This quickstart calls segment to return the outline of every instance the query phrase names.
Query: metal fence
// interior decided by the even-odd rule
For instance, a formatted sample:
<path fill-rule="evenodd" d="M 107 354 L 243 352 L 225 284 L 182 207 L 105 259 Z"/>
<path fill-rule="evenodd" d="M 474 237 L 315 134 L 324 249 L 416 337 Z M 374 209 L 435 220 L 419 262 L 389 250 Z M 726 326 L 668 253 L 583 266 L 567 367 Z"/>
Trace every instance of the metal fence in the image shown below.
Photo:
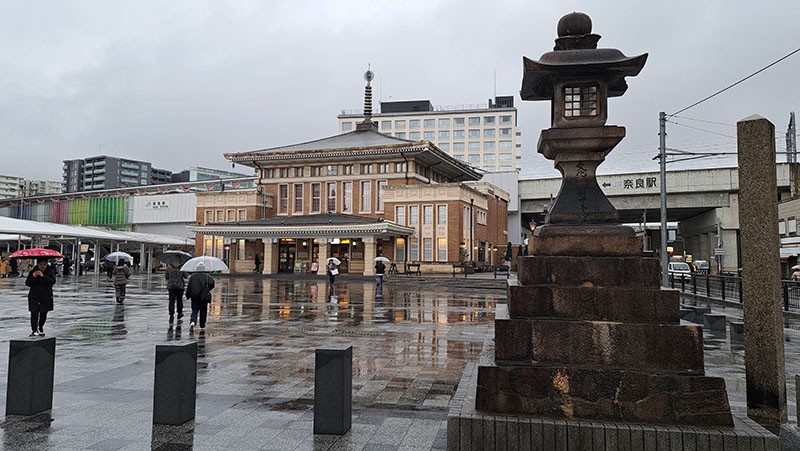
<path fill-rule="evenodd" d="M 742 278 L 738 276 L 693 274 L 690 280 L 678 277 L 669 276 L 669 286 L 687 293 L 724 300 L 742 302 Z M 800 310 L 800 281 L 781 280 L 781 290 L 784 310 L 788 311 L 792 309 Z"/>

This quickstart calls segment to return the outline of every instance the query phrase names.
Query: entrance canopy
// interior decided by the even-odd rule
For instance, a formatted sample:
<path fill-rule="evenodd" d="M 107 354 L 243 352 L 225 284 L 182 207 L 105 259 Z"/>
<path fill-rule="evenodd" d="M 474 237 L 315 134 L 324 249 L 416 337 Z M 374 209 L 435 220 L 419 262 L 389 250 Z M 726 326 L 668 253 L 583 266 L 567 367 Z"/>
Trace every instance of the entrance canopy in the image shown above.
<path fill-rule="evenodd" d="M 186 226 L 189 230 L 206 235 L 211 235 L 227 237 L 251 237 L 255 238 L 268 237 L 278 238 L 283 237 L 311 238 L 351 236 L 370 236 L 378 238 L 387 238 L 391 236 L 409 236 L 414 234 L 414 228 L 400 225 L 390 221 L 344 214 L 330 213 L 312 215 L 277 217 L 256 220 L 227 223 L 209 224 L 201 226 Z"/>
<path fill-rule="evenodd" d="M 19 234 L 28 237 L 46 237 L 52 239 L 80 239 L 164 245 L 194 246 L 194 239 L 174 236 L 144 233 L 104 230 L 83 226 L 76 226 L 18 219 L 5 217 L 0 217 L 0 236 L 5 235 L 13 236 L 14 241 Z"/>

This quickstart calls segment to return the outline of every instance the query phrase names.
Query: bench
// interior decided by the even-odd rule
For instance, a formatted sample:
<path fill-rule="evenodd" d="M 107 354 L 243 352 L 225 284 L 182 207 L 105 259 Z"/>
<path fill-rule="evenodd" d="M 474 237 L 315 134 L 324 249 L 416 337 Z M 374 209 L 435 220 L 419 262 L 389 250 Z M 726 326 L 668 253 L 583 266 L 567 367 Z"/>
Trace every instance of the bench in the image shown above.
<path fill-rule="evenodd" d="M 475 269 L 472 265 L 465 265 L 461 263 L 457 263 L 452 265 L 453 269 L 453 276 L 454 278 L 457 272 L 458 271 L 463 272 L 466 278 L 468 274 L 470 274 L 474 273 Z"/>
<path fill-rule="evenodd" d="M 510 277 L 510 267 L 505 265 L 499 265 L 494 267 L 494 278 L 496 279 L 498 274 L 505 274 L 507 279 Z"/>
<path fill-rule="evenodd" d="M 421 275 L 421 273 L 420 264 L 416 263 L 409 263 L 405 265 L 405 274 L 407 275 L 412 274 Z"/>

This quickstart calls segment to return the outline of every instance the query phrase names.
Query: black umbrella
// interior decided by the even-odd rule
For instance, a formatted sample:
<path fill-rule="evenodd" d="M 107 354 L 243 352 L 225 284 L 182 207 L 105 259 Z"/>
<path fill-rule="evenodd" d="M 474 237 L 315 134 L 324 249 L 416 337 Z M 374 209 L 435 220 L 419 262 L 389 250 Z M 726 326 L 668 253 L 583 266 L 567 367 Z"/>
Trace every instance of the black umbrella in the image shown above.
<path fill-rule="evenodd" d="M 178 250 L 169 250 L 157 254 L 154 256 L 161 261 L 172 266 L 179 267 L 181 266 L 193 257 L 192 255 L 186 252 Z"/>

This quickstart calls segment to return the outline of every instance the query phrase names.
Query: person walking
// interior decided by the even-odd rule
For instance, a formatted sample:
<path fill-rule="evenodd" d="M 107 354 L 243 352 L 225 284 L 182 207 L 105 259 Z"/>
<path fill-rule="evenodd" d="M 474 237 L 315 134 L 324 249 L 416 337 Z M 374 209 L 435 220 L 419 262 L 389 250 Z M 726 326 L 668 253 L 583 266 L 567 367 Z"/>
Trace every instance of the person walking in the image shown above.
<path fill-rule="evenodd" d="M 104 262 L 104 267 L 107 277 L 107 281 L 111 282 L 112 280 L 113 275 L 115 267 L 114 263 L 112 261 L 106 260 Z"/>
<path fill-rule="evenodd" d="M 338 266 L 332 258 L 327 261 L 327 271 L 329 276 L 329 280 L 331 288 L 333 288 L 335 281 L 335 276 L 339 274 Z"/>
<path fill-rule="evenodd" d="M 130 270 L 127 266 L 125 259 L 119 259 L 114 269 L 112 278 L 115 289 L 116 302 L 123 305 L 126 293 L 126 287 L 130 274 Z"/>
<path fill-rule="evenodd" d="M 253 272 L 258 273 L 260 272 L 261 261 L 258 253 L 256 253 L 255 258 L 255 267 L 253 271 Z"/>
<path fill-rule="evenodd" d="M 180 323 L 183 316 L 183 297 L 185 285 L 185 277 L 184 273 L 180 271 L 180 266 L 170 265 L 165 273 L 165 277 L 167 281 L 167 286 L 169 297 L 168 312 L 169 310 L 169 323 L 173 324 L 176 304 L 177 302 L 177 317 Z"/>
<path fill-rule="evenodd" d="M 30 320 L 32 332 L 30 335 L 32 337 L 45 335 L 43 327 L 46 321 L 48 312 L 53 310 L 53 286 L 56 282 L 56 274 L 54 269 L 48 265 L 48 261 L 47 257 L 38 257 L 36 267 L 29 272 L 25 283 L 30 289 L 28 295 L 28 308 L 31 315 Z"/>
<path fill-rule="evenodd" d="M 204 332 L 206 324 L 208 304 L 211 302 L 211 295 L 210 291 L 215 287 L 214 279 L 205 270 L 205 264 L 199 263 L 195 268 L 196 272 L 192 273 L 188 280 L 185 295 L 187 299 L 191 299 L 191 305 L 192 311 L 190 321 L 190 327 L 189 332 L 193 333 L 195 326 L 199 324 L 200 330 Z"/>
<path fill-rule="evenodd" d="M 375 265 L 376 277 L 376 283 L 380 286 L 382 285 L 386 267 L 385 266 L 382 260 L 378 260 Z"/>
<path fill-rule="evenodd" d="M 11 268 L 10 264 L 7 259 L 1 257 L 0 262 L 0 277 L 4 278 L 8 277 L 11 272 Z"/>

